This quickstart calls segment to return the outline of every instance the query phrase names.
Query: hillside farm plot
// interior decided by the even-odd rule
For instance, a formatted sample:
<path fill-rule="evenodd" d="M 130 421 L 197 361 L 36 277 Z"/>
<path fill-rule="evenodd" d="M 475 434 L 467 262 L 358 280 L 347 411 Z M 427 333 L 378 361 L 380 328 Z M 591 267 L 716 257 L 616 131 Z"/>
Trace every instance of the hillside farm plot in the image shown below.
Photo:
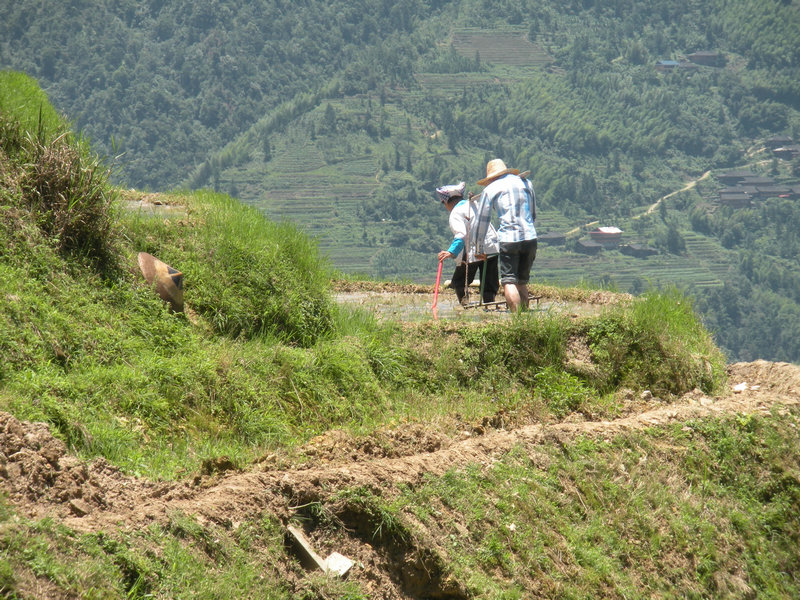
<path fill-rule="evenodd" d="M 510 314 L 505 305 L 464 307 L 459 304 L 453 291 L 445 288 L 440 291 L 435 315 L 433 309 L 433 284 L 429 293 L 388 291 L 353 291 L 336 293 L 335 300 L 342 304 L 357 306 L 375 314 L 379 319 L 398 321 L 422 321 L 434 319 L 442 319 L 462 321 L 478 321 L 510 318 Z M 603 306 L 598 304 L 543 297 L 536 301 L 532 301 L 530 309 L 535 312 L 563 314 L 574 317 L 599 313 Z M 471 303 L 477 304 L 480 290 L 476 287 L 471 292 Z M 503 301 L 502 293 L 496 300 Z"/>
<path fill-rule="evenodd" d="M 473 88 L 478 86 L 493 85 L 503 83 L 497 76 L 484 73 L 433 73 L 421 72 L 415 74 L 415 78 L 423 89 L 425 94 L 434 94 L 440 96 L 451 96 L 464 90 Z M 414 97 L 414 93 L 409 93 L 408 97 Z"/>
<path fill-rule="evenodd" d="M 559 285 L 575 285 L 581 282 L 610 286 L 623 291 L 630 290 L 636 281 L 645 287 L 652 286 L 675 285 L 683 288 L 692 287 L 714 287 L 722 284 L 720 278 L 706 265 L 699 262 L 691 256 L 659 255 L 643 259 L 623 255 L 615 250 L 604 250 L 596 256 L 585 256 L 562 248 L 542 247 L 534 264 L 533 275 L 536 280 Z"/>
<path fill-rule="evenodd" d="M 453 46 L 458 53 L 468 58 L 474 58 L 477 51 L 482 61 L 513 66 L 533 66 L 542 67 L 551 64 L 553 60 L 540 46 L 530 41 L 527 34 L 527 30 L 523 28 L 512 28 L 501 30 L 490 30 L 475 28 L 470 28 L 457 31 L 453 35 Z"/>
<path fill-rule="evenodd" d="M 725 249 L 717 242 L 711 238 L 692 232 L 685 232 L 684 237 L 686 244 L 687 253 L 706 266 L 706 267 L 718 280 L 718 285 L 721 285 L 725 278 L 729 276 L 732 262 L 730 257 L 732 251 Z"/>

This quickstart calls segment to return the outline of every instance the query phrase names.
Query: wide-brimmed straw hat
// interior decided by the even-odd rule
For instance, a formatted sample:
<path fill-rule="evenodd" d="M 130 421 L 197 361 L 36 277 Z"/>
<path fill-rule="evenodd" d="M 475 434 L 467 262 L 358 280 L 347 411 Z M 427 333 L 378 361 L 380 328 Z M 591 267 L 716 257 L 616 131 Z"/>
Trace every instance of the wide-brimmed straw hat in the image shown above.
<path fill-rule="evenodd" d="M 508 168 L 505 164 L 502 159 L 494 159 L 487 162 L 486 173 L 486 177 L 478 181 L 477 184 L 481 186 L 485 186 L 495 179 L 502 176 L 510 173 L 516 175 L 520 174 L 518 169 Z"/>
<path fill-rule="evenodd" d="M 183 273 L 171 267 L 150 254 L 142 251 L 138 255 L 138 264 L 143 275 L 148 284 L 155 287 L 156 292 L 162 300 L 166 301 L 175 312 L 182 312 L 184 307 L 183 294 Z"/>

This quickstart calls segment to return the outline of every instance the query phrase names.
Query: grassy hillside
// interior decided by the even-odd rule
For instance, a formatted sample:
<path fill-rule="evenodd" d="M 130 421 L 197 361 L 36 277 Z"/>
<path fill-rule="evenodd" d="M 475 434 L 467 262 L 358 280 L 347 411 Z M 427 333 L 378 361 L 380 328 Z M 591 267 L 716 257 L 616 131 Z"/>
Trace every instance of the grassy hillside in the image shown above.
<path fill-rule="evenodd" d="M 445 440 L 472 431 L 536 423 L 563 424 L 581 418 L 606 419 L 635 409 L 635 400 L 645 388 L 666 404 L 691 389 L 711 396 L 725 385 L 724 360 L 686 298 L 673 289 L 619 302 L 592 316 L 576 319 L 536 311 L 505 321 L 392 323 L 334 305 L 327 288 L 331 272 L 312 241 L 291 225 L 277 224 L 226 196 L 209 192 L 156 195 L 119 190 L 109 184 L 102 166 L 74 138 L 30 78 L 4 72 L 0 89 L 15 91 L 0 98 L 0 170 L 3 207 L 0 223 L 0 409 L 20 419 L 45 421 L 67 449 L 108 475 L 192 480 L 200 487 L 220 469 L 250 469 L 259 464 L 300 464 L 313 459 L 311 436 L 326 433 L 362 440 L 361 450 L 410 424 Z M 53 517 L 31 517 L 6 498 L 0 499 L 0 589 L 6 597 L 104 597 L 370 598 L 375 575 L 342 581 L 305 574 L 286 548 L 283 535 L 290 504 L 301 520 L 332 532 L 359 531 L 379 562 L 395 565 L 379 576 L 410 597 L 496 598 L 549 597 L 644 597 L 654 593 L 796 595 L 798 582 L 785 574 L 797 571 L 797 465 L 794 412 L 756 417 L 714 418 L 594 439 L 545 440 L 533 455 L 509 448 L 485 464 L 467 462 L 416 487 L 345 487 L 330 497 L 296 496 L 274 483 L 281 507 L 235 523 L 219 513 L 212 522 L 178 510 L 143 527 L 81 531 Z M 144 282 L 134 261 L 140 250 L 156 254 L 185 274 L 185 313 L 172 313 Z M 10 477 L 19 454 L 33 455 L 41 440 L 4 415 L 3 444 L 31 445 L 3 455 L 1 477 Z M 413 565 L 414 579 L 395 573 L 399 565 Z M 148 499 L 164 493 L 147 483 Z"/>
<path fill-rule="evenodd" d="M 605 369 L 583 383 L 600 398 L 637 374 L 640 383 L 675 395 L 697 386 L 713 390 L 721 376 L 720 357 L 685 302 L 674 314 L 676 337 L 690 336 L 679 353 L 663 325 L 652 322 L 652 312 L 675 311 L 671 294 L 655 294 L 632 310 L 611 311 L 596 323 L 564 323 L 558 316 L 522 318 L 501 326 L 488 322 L 454 332 L 427 322 L 419 325 L 432 342 L 448 349 L 440 358 L 417 355 L 413 334 L 400 335 L 396 325 L 376 323 L 373 318 L 335 306 L 327 289 L 332 272 L 313 243 L 290 224 L 276 224 L 225 195 L 203 192 L 157 196 L 117 190 L 108 184 L 91 156 L 77 151 L 67 162 L 59 159 L 75 146 L 63 123 L 44 123 L 40 138 L 31 138 L 15 116 L 36 114 L 43 99 L 33 81 L 22 78 L 28 94 L 3 108 L 4 161 L 3 278 L 3 394 L 5 405 L 22 416 L 52 422 L 72 445 L 89 455 L 114 454 L 123 465 L 154 453 L 173 465 L 188 459 L 171 447 L 143 444 L 152 430 L 173 436 L 178 430 L 213 453 L 232 445 L 243 451 L 258 445 L 292 443 L 346 421 L 398 420 L 424 408 L 407 402 L 410 396 L 429 394 L 434 406 L 457 388 L 475 402 L 474 412 L 495 410 L 480 394 L 485 384 L 511 390 L 547 366 L 561 364 L 571 335 L 595 336 L 596 352 L 610 352 L 600 330 L 641 331 L 641 341 L 619 340 L 625 347 Z M 138 252 L 149 252 L 184 273 L 185 312 L 172 314 L 147 287 L 135 263 Z M 680 382 L 670 373 L 672 361 L 685 362 Z M 449 364 L 448 351 L 463 356 L 459 369 Z M 489 372 L 487 381 L 471 382 L 470 372 Z M 4 81 L 16 86 L 19 75 L 3 74 Z M 711 371 L 699 355 L 714 357 Z M 497 351 L 508 346 L 518 339 L 524 347 Z M 541 352 L 526 354 L 526 347 L 541 347 Z M 653 357 L 646 356 L 650 334 Z M 53 193 L 53 178 L 62 186 Z M 129 419 L 140 424 L 131 431 Z"/>

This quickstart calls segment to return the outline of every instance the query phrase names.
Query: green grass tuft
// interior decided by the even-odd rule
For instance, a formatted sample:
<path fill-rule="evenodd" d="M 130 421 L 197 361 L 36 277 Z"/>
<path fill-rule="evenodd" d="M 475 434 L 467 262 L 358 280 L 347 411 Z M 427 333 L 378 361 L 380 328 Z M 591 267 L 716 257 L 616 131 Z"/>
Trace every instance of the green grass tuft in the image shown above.
<path fill-rule="evenodd" d="M 601 370 L 599 387 L 602 391 L 624 386 L 636 389 L 650 388 L 654 393 L 676 395 L 697 387 L 708 394 L 718 389 L 724 380 L 724 358 L 694 312 L 691 300 L 675 287 L 662 291 L 650 291 L 628 307 L 611 309 L 586 325 L 586 332 L 595 362 Z"/>

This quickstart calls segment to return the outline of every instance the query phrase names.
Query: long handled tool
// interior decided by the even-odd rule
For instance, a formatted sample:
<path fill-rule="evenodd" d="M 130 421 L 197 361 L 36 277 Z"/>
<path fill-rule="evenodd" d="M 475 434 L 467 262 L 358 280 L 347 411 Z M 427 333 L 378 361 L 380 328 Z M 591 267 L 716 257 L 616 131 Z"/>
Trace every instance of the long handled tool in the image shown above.
<path fill-rule="evenodd" d="M 479 306 L 483 305 L 484 301 L 484 295 L 485 283 L 487 267 L 487 258 L 484 258 L 480 268 L 481 272 L 480 285 L 479 291 L 480 290 Z"/>
<path fill-rule="evenodd" d="M 437 307 L 440 284 L 443 265 L 443 261 L 439 261 L 436 280 L 434 292 L 434 297 L 432 307 L 433 310 L 436 311 Z"/>
<path fill-rule="evenodd" d="M 477 308 L 484 308 L 493 307 L 496 309 L 500 309 L 503 305 L 507 305 L 506 300 L 503 300 L 491 302 L 484 302 L 484 293 L 486 282 L 486 276 L 488 261 L 490 257 L 498 256 L 496 254 L 492 254 L 485 257 L 482 262 L 480 286 L 480 298 L 478 302 L 474 302 L 464 305 L 464 309 Z"/>
<path fill-rule="evenodd" d="M 469 272 L 469 259 L 472 246 L 471 234 L 471 230 L 474 224 L 473 218 L 474 214 L 473 199 L 475 195 L 470 192 L 468 196 L 467 217 L 467 223 L 465 241 L 465 245 L 463 253 L 464 277 L 464 306 L 470 305 L 469 288 L 470 281 Z"/>

